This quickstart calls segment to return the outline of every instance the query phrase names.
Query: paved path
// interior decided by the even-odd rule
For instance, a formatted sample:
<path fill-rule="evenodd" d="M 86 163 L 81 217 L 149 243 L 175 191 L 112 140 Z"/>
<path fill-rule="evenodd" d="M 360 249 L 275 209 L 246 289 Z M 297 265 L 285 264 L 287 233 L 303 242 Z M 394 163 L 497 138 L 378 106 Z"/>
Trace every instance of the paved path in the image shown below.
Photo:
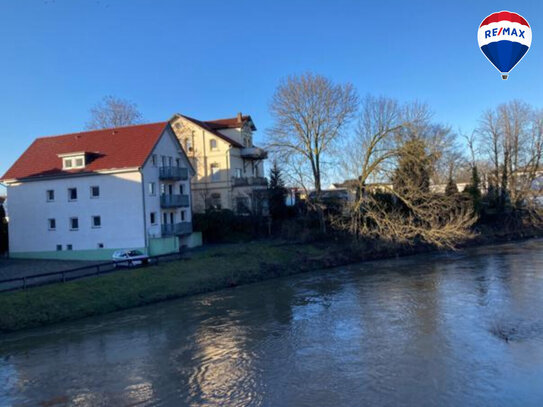
<path fill-rule="evenodd" d="M 44 273 L 71 269 L 101 263 L 100 261 L 82 261 L 60 260 L 41 260 L 19 259 L 12 259 L 0 258 L 0 280 L 20 277 Z"/>

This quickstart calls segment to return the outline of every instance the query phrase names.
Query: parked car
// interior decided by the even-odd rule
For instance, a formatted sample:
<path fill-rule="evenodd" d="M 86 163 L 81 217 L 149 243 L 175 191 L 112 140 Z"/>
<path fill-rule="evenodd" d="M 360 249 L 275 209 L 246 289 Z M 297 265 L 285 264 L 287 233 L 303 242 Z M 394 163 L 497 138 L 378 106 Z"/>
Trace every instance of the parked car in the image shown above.
<path fill-rule="evenodd" d="M 140 251 L 138 250 L 120 250 L 114 252 L 112 258 L 115 263 L 115 266 L 126 266 L 131 267 L 149 263 L 149 257 Z"/>

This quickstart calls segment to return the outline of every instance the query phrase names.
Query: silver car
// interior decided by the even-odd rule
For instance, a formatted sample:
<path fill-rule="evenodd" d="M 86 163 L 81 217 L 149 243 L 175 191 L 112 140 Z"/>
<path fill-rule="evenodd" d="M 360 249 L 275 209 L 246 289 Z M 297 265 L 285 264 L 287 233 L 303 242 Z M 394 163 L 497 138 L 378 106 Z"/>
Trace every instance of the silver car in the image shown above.
<path fill-rule="evenodd" d="M 120 250 L 114 252 L 112 258 L 115 263 L 115 266 L 124 266 L 131 267 L 149 263 L 149 257 L 140 251 L 138 250 Z"/>

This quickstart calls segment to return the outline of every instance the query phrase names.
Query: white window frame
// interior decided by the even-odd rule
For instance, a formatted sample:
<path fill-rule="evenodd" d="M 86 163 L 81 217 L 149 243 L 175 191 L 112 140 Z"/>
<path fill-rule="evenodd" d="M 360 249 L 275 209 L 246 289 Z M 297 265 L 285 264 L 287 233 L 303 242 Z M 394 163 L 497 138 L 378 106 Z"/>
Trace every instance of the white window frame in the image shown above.
<path fill-rule="evenodd" d="M 100 196 L 100 187 L 96 185 L 92 186 L 90 186 L 90 198 L 93 199 L 98 199 Z M 96 188 L 98 189 L 98 195 L 93 195 L 93 189 Z"/>
<path fill-rule="evenodd" d="M 69 188 L 68 189 L 68 201 L 73 202 L 77 201 L 78 199 L 78 195 L 77 188 L 75 187 L 71 187 Z M 76 198 L 74 199 L 71 198 L 71 192 L 72 190 L 76 190 L 75 191 Z"/>
<path fill-rule="evenodd" d="M 218 150 L 218 147 L 217 140 L 213 138 L 212 137 L 209 141 L 210 145 L 210 151 L 214 151 Z"/>
<path fill-rule="evenodd" d="M 51 231 L 55 231 L 56 229 L 56 219 L 54 218 L 49 218 L 48 221 L 48 230 Z M 54 225 L 54 227 L 51 227 L 51 221 L 53 221 Z"/>
<path fill-rule="evenodd" d="M 210 165 L 211 181 L 220 181 L 220 167 L 217 163 L 213 163 Z M 216 172 L 214 172 L 214 169 L 216 169 Z"/>
<path fill-rule="evenodd" d="M 98 229 L 102 227 L 101 216 L 99 215 L 93 215 L 91 218 L 91 227 L 94 229 Z M 95 223 L 95 219 L 98 219 L 99 221 L 99 225 L 96 225 Z"/>
<path fill-rule="evenodd" d="M 156 186 L 155 182 L 149 182 L 148 187 L 149 196 L 156 196 Z"/>
<path fill-rule="evenodd" d="M 157 225 L 157 214 L 156 212 L 152 212 L 151 211 L 149 220 L 151 225 Z"/>
<path fill-rule="evenodd" d="M 46 190 L 46 201 L 49 202 L 54 202 L 55 200 L 55 190 L 53 189 L 49 189 L 51 190 Z M 50 199 L 49 193 L 52 192 L 53 197 Z"/>
<path fill-rule="evenodd" d="M 78 231 L 79 229 L 79 221 L 78 217 L 70 217 L 69 223 L 70 229 L 70 231 Z M 73 220 L 76 220 L 77 222 L 77 226 L 75 229 L 73 226 Z"/>

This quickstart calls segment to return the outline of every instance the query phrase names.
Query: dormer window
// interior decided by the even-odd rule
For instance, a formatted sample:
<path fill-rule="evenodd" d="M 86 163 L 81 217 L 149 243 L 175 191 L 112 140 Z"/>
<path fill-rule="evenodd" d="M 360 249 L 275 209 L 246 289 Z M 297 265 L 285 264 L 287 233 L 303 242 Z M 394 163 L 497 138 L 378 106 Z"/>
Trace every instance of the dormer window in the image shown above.
<path fill-rule="evenodd" d="M 64 170 L 67 170 L 84 168 L 86 163 L 86 152 L 78 152 L 76 153 L 71 153 L 61 154 L 57 155 L 62 159 L 62 165 Z"/>

